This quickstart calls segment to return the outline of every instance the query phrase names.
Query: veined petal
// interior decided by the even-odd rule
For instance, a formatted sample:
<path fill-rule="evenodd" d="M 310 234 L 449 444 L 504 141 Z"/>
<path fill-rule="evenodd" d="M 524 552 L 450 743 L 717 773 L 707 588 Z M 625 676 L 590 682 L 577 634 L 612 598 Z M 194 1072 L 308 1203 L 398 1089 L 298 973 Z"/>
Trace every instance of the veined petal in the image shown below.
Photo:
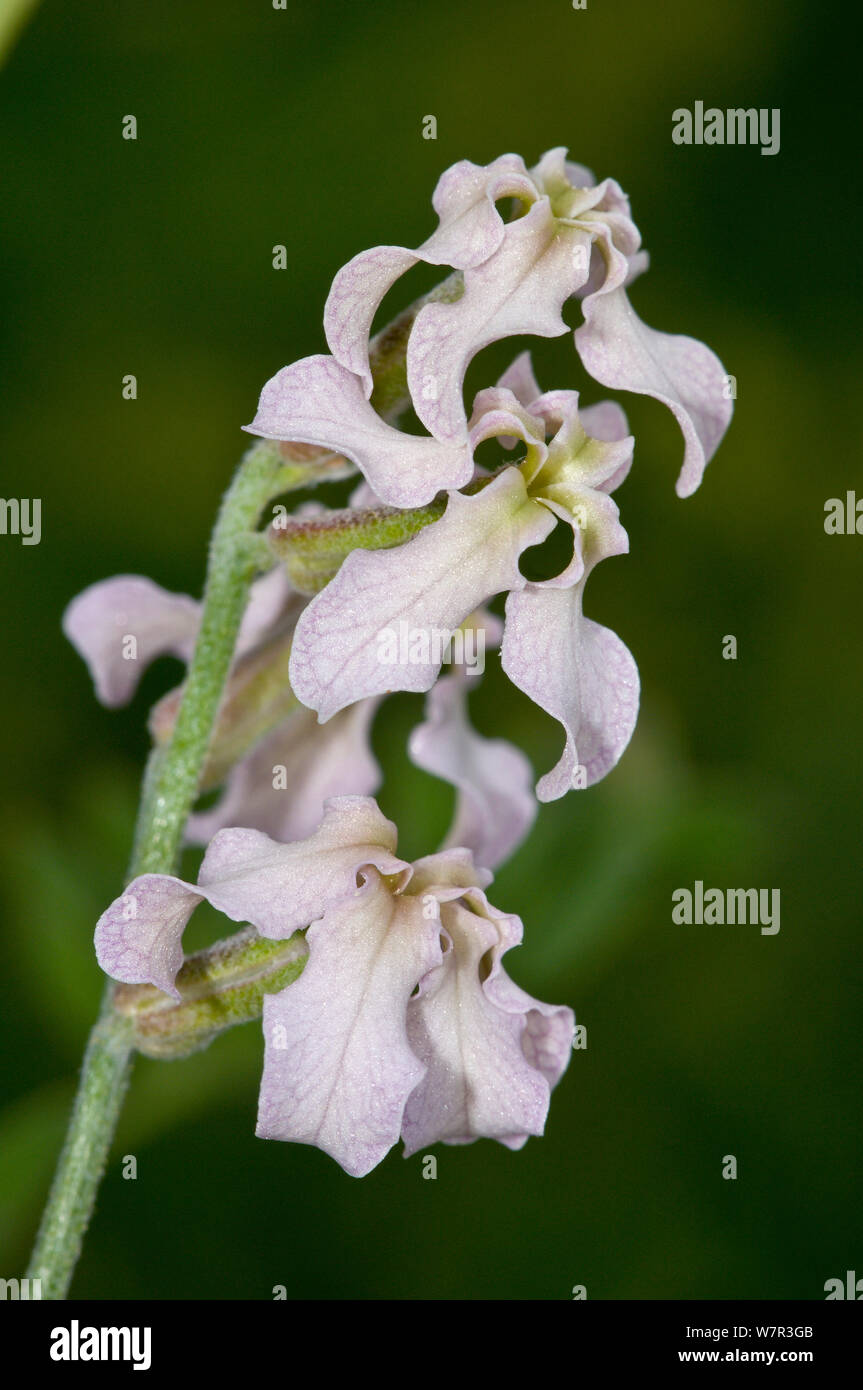
<path fill-rule="evenodd" d="M 348 795 L 369 796 L 379 787 L 382 773 L 369 745 L 369 729 L 378 701 L 359 701 L 321 727 L 310 709 L 298 708 L 231 771 L 222 798 L 210 810 L 192 815 L 185 830 L 188 843 L 205 845 L 222 828 L 239 826 L 264 832 L 278 842 L 289 842 L 309 837 L 320 822 L 325 802 L 332 797 Z"/>
<path fill-rule="evenodd" d="M 471 850 L 477 863 L 492 869 L 508 858 L 527 835 L 538 809 L 532 790 L 532 769 L 521 751 L 503 739 L 487 739 L 476 733 L 470 724 L 467 709 L 467 692 L 470 678 L 460 672 L 437 681 L 427 696 L 425 722 L 414 728 L 407 747 L 414 764 L 451 783 L 458 791 L 454 820 L 444 842 L 445 846 L 464 846 Z"/>
<path fill-rule="evenodd" d="M 442 443 L 433 438 L 408 435 L 385 423 L 365 398 L 359 378 L 331 357 L 316 354 L 285 367 L 263 387 L 255 420 L 245 429 L 266 438 L 315 443 L 347 456 L 359 467 L 379 498 L 389 505 L 404 508 L 427 504 L 441 490 L 463 487 L 473 475 L 473 459 L 465 431 L 455 444 Z"/>
<path fill-rule="evenodd" d="M 463 440 L 465 432 L 465 413 L 462 392 L 464 375 L 471 358 L 486 345 L 505 337 L 527 333 L 550 338 L 567 332 L 560 308 L 588 277 L 590 233 L 557 223 L 546 197 L 541 199 L 521 218 L 507 225 L 501 247 L 483 264 L 465 272 L 464 295 L 452 304 L 432 303 L 422 308 L 413 325 L 407 348 L 407 377 L 416 413 L 433 436 L 454 445 Z"/>
<path fill-rule="evenodd" d="M 463 160 L 443 172 L 431 201 L 439 217 L 439 228 L 415 252 L 399 246 L 381 246 L 357 255 L 337 273 L 325 306 L 324 324 L 327 341 L 335 360 L 360 378 L 367 398 L 372 392 L 372 379 L 369 363 L 369 339 L 375 314 L 385 295 L 398 278 L 419 261 L 461 269 L 482 263 L 494 253 L 504 236 L 504 224 L 494 201 L 511 195 L 533 202 L 538 192 L 519 156 L 504 155 L 485 168 Z"/>
<path fill-rule="evenodd" d="M 405 1102 L 422 1078 L 425 1067 L 408 1045 L 405 1012 L 413 989 L 441 958 L 439 922 L 424 915 L 421 899 L 392 894 L 372 869 L 368 882 L 311 926 L 307 934 L 309 956 L 301 977 L 278 994 L 265 996 L 263 1026 L 266 1050 L 257 1126 L 257 1136 L 313 1144 L 333 1157 L 349 1175 L 363 1176 L 376 1166 L 399 1137 Z"/>
<path fill-rule="evenodd" d="M 395 855 L 397 833 L 394 825 L 384 817 L 371 797 L 341 796 L 328 800 L 319 828 L 305 840 L 281 845 L 259 831 L 236 828 L 219 831 L 207 850 L 199 874 L 199 890 L 211 904 L 233 920 L 251 922 L 263 936 L 281 940 L 321 916 L 336 904 L 353 900 L 359 874 L 371 866 L 406 883 L 411 875 L 410 866 Z"/>
<path fill-rule="evenodd" d="M 685 443 L 684 462 L 675 488 L 680 497 L 690 496 L 699 486 L 705 467 L 716 450 L 731 419 L 733 404 L 727 393 L 727 377 L 723 365 L 709 348 L 690 337 L 660 333 L 643 324 L 632 309 L 623 286 L 606 292 L 600 290 L 583 300 L 585 322 L 575 333 L 576 346 L 587 371 L 605 386 L 650 395 L 669 406 L 681 427 Z"/>
<path fill-rule="evenodd" d="M 86 662 L 94 682 L 98 699 L 108 707 L 122 706 L 130 699 L 145 668 L 159 656 L 169 654 L 188 660 L 193 650 L 200 619 L 200 605 L 188 596 L 170 593 L 144 576 L 123 575 L 93 584 L 73 599 L 65 610 L 62 623 L 64 633 Z"/>
<path fill-rule="evenodd" d="M 451 492 L 444 515 L 403 546 L 381 551 L 355 550 L 349 554 L 333 580 L 312 601 L 299 620 L 293 644 L 290 669 L 291 686 L 301 702 L 318 711 L 322 723 L 355 700 L 397 689 L 419 691 L 430 688 L 441 666 L 449 640 L 467 616 L 494 593 L 525 584 L 517 563 L 522 550 L 546 538 L 555 522 L 547 509 L 527 498 L 524 481 L 516 468 L 508 468 L 474 497 Z"/>
<path fill-rule="evenodd" d="M 582 615 L 582 583 L 570 588 L 541 587 L 530 583 L 520 592 L 508 596 L 501 664 L 514 684 L 562 724 L 566 735 L 565 751 L 555 768 L 540 779 L 536 789 L 540 801 L 556 800 L 574 787 L 596 783 L 615 765 L 628 743 L 636 724 L 639 696 L 639 673 L 630 652 L 614 633 Z"/>
<path fill-rule="evenodd" d="M 99 966 L 113 979 L 132 984 L 149 983 L 179 999 L 174 980 L 183 962 L 182 936 L 191 914 L 204 897 L 194 887 L 172 876 L 150 874 L 137 877 L 100 917 L 95 930 L 95 946 Z"/>
<path fill-rule="evenodd" d="M 493 974 L 501 972 L 500 955 L 521 937 L 519 920 L 469 910 L 465 902 L 457 901 L 441 905 L 441 927 L 447 947 L 441 964 L 422 981 L 420 992 L 408 1005 L 408 1034 L 413 1051 L 426 1064 L 427 1072 L 407 1102 L 402 1129 L 406 1157 L 434 1142 L 467 1143 L 481 1137 L 495 1138 L 511 1147 L 520 1147 L 527 1135 L 543 1133 L 551 1087 L 546 1073 L 533 1064 L 523 1045 L 527 1021 L 526 1011 L 513 1005 L 516 996 L 503 996 L 508 1007 L 502 1007 L 489 985 L 486 962 L 490 960 Z M 528 1036 L 528 1047 L 538 1058 L 542 1050 Z M 474 890 L 470 898 L 480 901 L 483 896 Z"/>

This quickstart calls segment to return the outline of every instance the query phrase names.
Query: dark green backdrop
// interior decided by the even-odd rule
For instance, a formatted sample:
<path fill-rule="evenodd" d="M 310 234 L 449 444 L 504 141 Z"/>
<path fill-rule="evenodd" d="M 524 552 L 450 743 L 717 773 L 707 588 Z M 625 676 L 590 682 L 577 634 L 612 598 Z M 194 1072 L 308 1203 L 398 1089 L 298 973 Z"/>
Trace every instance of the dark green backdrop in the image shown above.
<path fill-rule="evenodd" d="M 78 1058 L 102 987 L 90 946 L 93 921 L 122 884 L 145 745 L 145 711 L 180 668 L 158 663 L 129 710 L 109 714 L 94 703 L 85 669 L 59 632 L 62 607 L 84 585 L 115 572 L 144 572 L 171 589 L 199 593 L 209 528 L 264 380 L 289 360 L 324 348 L 321 310 L 333 272 L 358 250 L 389 240 L 413 246 L 433 228 L 429 195 L 445 166 L 517 150 L 531 163 L 552 144 L 624 184 L 654 263 L 631 296 L 647 323 L 707 340 L 738 379 L 737 415 L 698 495 L 683 503 L 672 492 L 683 446 L 669 414 L 652 401 L 623 397 L 638 444 L 632 476 L 618 495 L 632 550 L 592 578 L 586 607 L 627 641 L 642 671 L 643 709 L 630 752 L 603 785 L 545 809 L 527 846 L 498 876 L 494 902 L 524 915 L 527 936 L 512 973 L 541 997 L 572 1004 L 589 1034 L 553 1099 L 547 1136 L 514 1155 L 491 1143 L 440 1150 L 436 1182 L 397 1153 L 359 1184 L 314 1150 L 256 1141 L 252 1132 L 262 1043 L 252 1025 L 185 1063 L 140 1063 L 74 1291 L 82 1297 L 267 1298 L 278 1283 L 294 1298 L 567 1298 L 582 1283 L 591 1298 L 822 1298 L 825 1280 L 863 1266 L 858 1194 L 861 967 L 858 955 L 862 538 L 824 535 L 824 501 L 859 487 L 859 257 L 850 238 L 858 186 L 857 53 L 844 41 L 845 13 L 793 0 L 645 4 L 643 0 L 560 0 L 361 4 L 216 0 L 99 4 L 45 0 L 0 71 L 3 141 L 2 496 L 43 498 L 42 544 L 0 536 L 4 614 L 0 706 L 4 784 L 0 845 L 6 908 L 1 954 L 5 1061 L 0 1116 L 0 1276 L 20 1273 L 60 1142 Z M 403 762 L 403 743 L 422 702 L 400 696 L 379 717 L 374 740 L 389 773 L 381 804 L 400 822 L 406 852 L 428 852 L 448 822 L 447 791 Z M 672 925 L 671 892 L 694 882 L 781 889 L 782 931 Z M 694 104 L 781 108 L 781 150 L 673 146 L 671 111 Z M 494 662 L 474 706 L 479 725 L 522 743 L 543 772 L 558 756 L 560 730 L 508 685 Z M 548 386 L 585 385 L 569 338 L 538 345 L 539 378 Z M 486 385 L 512 355 L 495 347 L 478 359 L 469 384 Z M 121 377 L 138 376 L 139 400 L 121 400 Z M 121 140 L 121 118 L 137 116 L 138 141 Z M 122 1180 L 123 1154 L 138 1156 L 138 1180 Z M 288 246 L 289 270 L 271 268 L 274 244 Z M 737 635 L 738 661 L 721 659 L 724 635 Z M 424 115 L 437 116 L 438 140 L 420 138 Z M 725 1154 L 738 1157 L 738 1181 L 721 1178 Z"/>

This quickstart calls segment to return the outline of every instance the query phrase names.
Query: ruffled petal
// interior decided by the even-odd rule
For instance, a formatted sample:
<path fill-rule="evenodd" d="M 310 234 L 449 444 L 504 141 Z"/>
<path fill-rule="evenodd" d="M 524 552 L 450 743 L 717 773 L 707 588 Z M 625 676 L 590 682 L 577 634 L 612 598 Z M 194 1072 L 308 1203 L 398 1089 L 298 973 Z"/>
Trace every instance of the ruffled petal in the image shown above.
<path fill-rule="evenodd" d="M 359 467 L 379 498 L 386 504 L 402 508 L 425 505 L 441 490 L 463 487 L 473 475 L 473 461 L 466 430 L 455 444 L 442 443 L 435 439 L 405 434 L 384 422 L 367 401 L 359 378 L 331 357 L 316 354 L 285 367 L 263 387 L 255 420 L 245 429 L 266 438 L 316 443 L 345 455 Z"/>
<path fill-rule="evenodd" d="M 445 846 L 462 846 L 471 850 L 475 861 L 491 870 L 508 858 L 528 833 L 538 810 L 532 787 L 532 769 L 521 751 L 503 739 L 488 739 L 477 734 L 470 724 L 467 707 L 467 692 L 470 678 L 460 672 L 437 681 L 427 696 L 425 721 L 413 730 L 408 745 L 411 760 L 423 769 L 451 783 L 458 791 L 454 820 L 444 842 Z"/>
<path fill-rule="evenodd" d="M 466 889 L 487 887 L 493 878 L 491 871 L 477 864 L 471 851 L 464 847 L 449 847 L 414 861 L 412 877 L 406 891 L 415 896 L 432 897 L 439 903 L 454 900 L 464 895 Z"/>
<path fill-rule="evenodd" d="M 396 689 L 422 692 L 434 683 L 449 641 L 466 617 L 492 594 L 525 584 L 517 564 L 521 551 L 548 536 L 555 522 L 547 509 L 529 500 L 519 471 L 509 467 L 474 497 L 451 493 L 444 515 L 403 546 L 383 551 L 355 550 L 349 554 L 333 580 L 314 598 L 297 623 L 289 675 L 298 700 L 317 711 L 322 722 L 355 701 Z"/>
<path fill-rule="evenodd" d="M 504 155 L 485 168 L 463 160 L 448 169 L 440 178 L 432 200 L 440 221 L 437 230 L 415 252 L 399 246 L 381 246 L 359 254 L 337 273 L 325 306 L 324 327 L 331 354 L 340 364 L 359 377 L 367 397 L 372 393 L 372 379 L 369 363 L 369 338 L 377 309 L 396 280 L 419 261 L 461 269 L 480 264 L 493 254 L 504 236 L 504 224 L 494 202 L 509 195 L 533 202 L 538 193 L 521 159 L 514 155 Z"/>
<path fill-rule="evenodd" d="M 626 434 L 624 413 L 612 403 L 602 403 L 581 414 L 578 407 L 579 397 L 576 391 L 560 390 L 544 393 L 531 404 L 531 414 L 540 418 L 554 435 L 547 449 L 547 462 L 534 490 L 534 495 L 542 495 L 541 486 L 544 478 L 611 493 L 625 478 L 631 465 L 635 439 Z M 595 420 L 606 432 L 613 431 L 613 439 L 608 439 L 588 432 L 587 420 Z M 621 422 L 624 426 L 623 433 L 619 433 Z"/>
<path fill-rule="evenodd" d="M 395 855 L 397 834 L 395 826 L 382 815 L 372 798 L 343 796 L 328 800 L 319 828 L 305 840 L 281 845 L 259 831 L 236 828 L 219 831 L 208 848 L 199 872 L 198 889 L 211 904 L 233 920 L 251 922 L 266 938 L 283 939 L 320 917 L 336 904 L 354 899 L 359 874 L 371 866 L 406 883 L 410 879 L 411 867 Z"/>
<path fill-rule="evenodd" d="M 425 915 L 421 899 L 393 895 L 372 869 L 368 882 L 311 926 L 307 934 L 309 957 L 300 977 L 280 993 L 264 997 L 265 1061 L 256 1131 L 259 1137 L 312 1144 L 330 1155 L 352 1176 L 363 1176 L 374 1168 L 398 1139 L 406 1100 L 423 1077 L 424 1067 L 408 1044 L 406 1017 L 408 1001 L 419 981 L 441 958 L 439 922 Z"/>
<path fill-rule="evenodd" d="M 393 245 L 384 245 L 359 253 L 338 271 L 333 281 L 324 309 L 324 332 L 333 358 L 344 368 L 357 377 L 366 398 L 371 396 L 373 381 L 369 361 L 369 340 L 375 314 L 385 295 L 400 276 L 417 264 L 420 257 L 409 249 Z"/>
<path fill-rule="evenodd" d="M 193 650 L 200 619 L 200 605 L 188 596 L 168 592 L 144 576 L 123 575 L 93 584 L 73 599 L 66 609 L 62 619 L 63 632 L 85 661 L 93 679 L 98 699 L 106 706 L 117 707 L 130 701 L 143 670 L 160 655 L 173 655 L 187 661 Z"/>
<path fill-rule="evenodd" d="M 582 584 L 569 588 L 541 587 L 529 583 L 521 592 L 510 594 L 506 606 L 506 622 L 501 662 L 510 679 L 534 701 L 562 724 L 567 737 L 564 752 L 556 767 L 536 784 L 540 802 L 558 799 L 572 788 L 597 782 L 616 764 L 630 739 L 636 723 L 640 689 L 637 667 L 628 649 L 613 632 L 582 615 Z"/>
<path fill-rule="evenodd" d="M 530 351 L 523 351 L 497 381 L 497 388 L 511 391 L 519 402 L 533 415 L 539 414 L 552 429 L 559 429 L 563 419 L 556 418 L 551 404 L 555 397 L 574 398 L 577 406 L 578 392 L 542 392 L 534 375 Z M 581 425 L 586 433 L 593 438 L 608 442 L 618 442 L 628 436 L 628 424 L 624 410 L 616 402 L 604 401 L 579 409 Z M 514 447 L 515 439 L 506 441 L 500 438 L 505 447 Z M 532 408 L 535 402 L 542 402 L 542 408 L 536 412 Z"/>
<path fill-rule="evenodd" d="M 512 986 L 512 992 L 494 987 L 501 972 L 500 956 L 521 939 L 521 922 L 483 907 L 484 895 L 472 889 L 468 896 L 474 911 L 461 901 L 441 904 L 441 927 L 446 947 L 442 963 L 423 980 L 419 994 L 408 1004 L 408 1034 L 413 1051 L 426 1064 L 426 1074 L 407 1102 L 402 1130 L 406 1157 L 435 1142 L 466 1143 L 482 1137 L 494 1138 L 512 1148 L 521 1146 L 527 1136 L 543 1134 L 548 1108 L 553 1067 L 546 1065 L 546 1047 L 534 1001 Z M 571 1041 L 572 1016 L 569 1010 L 558 1010 L 565 1027 L 553 1030 L 562 1035 L 568 1023 Z M 539 1058 L 546 1069 L 534 1064 Z"/>
<path fill-rule="evenodd" d="M 324 803 L 331 797 L 351 795 L 370 796 L 380 786 L 381 770 L 370 748 L 369 731 L 378 701 L 359 701 L 321 727 L 311 709 L 299 708 L 231 771 L 222 797 L 212 809 L 190 816 L 186 829 L 188 843 L 205 845 L 222 828 L 237 826 L 258 830 L 283 843 L 309 837 L 321 821 Z"/>
<path fill-rule="evenodd" d="M 454 445 L 465 436 L 465 413 L 462 391 L 465 371 L 472 357 L 485 346 L 506 336 L 527 334 L 553 338 L 567 331 L 560 309 L 587 277 L 591 234 L 579 228 L 562 226 L 554 218 L 547 198 L 541 198 L 524 217 L 506 225 L 503 241 L 493 256 L 478 267 L 466 271 L 463 297 L 451 304 L 431 303 L 422 308 L 413 325 L 407 348 L 408 385 L 417 415 L 433 436 Z"/>
<path fill-rule="evenodd" d="M 529 1063 L 544 1076 L 550 1087 L 554 1087 L 569 1063 L 574 1035 L 574 1016 L 571 1010 L 537 1001 L 520 988 L 502 972 L 496 979 L 487 983 L 486 991 L 498 1007 L 525 1017 L 525 1027 L 522 1036 L 522 1048 Z"/>
<path fill-rule="evenodd" d="M 628 552 L 629 538 L 619 519 L 619 509 L 612 499 L 603 492 L 564 484 L 547 485 L 542 494 L 543 504 L 573 531 L 573 551 L 571 559 L 562 572 L 548 579 L 534 582 L 534 588 L 569 588 L 585 581 L 587 575 L 600 559 Z"/>
<path fill-rule="evenodd" d="M 131 882 L 123 895 L 112 903 L 99 919 L 95 932 L 95 946 L 99 966 L 113 979 L 132 984 L 149 983 L 179 999 L 174 980 L 183 962 L 182 936 L 191 914 L 203 898 L 194 887 L 172 876 L 151 874 L 140 876 Z"/>
<path fill-rule="evenodd" d="M 716 450 L 732 417 L 733 403 L 728 396 L 726 371 L 718 358 L 707 346 L 687 336 L 663 334 L 644 325 L 632 309 L 623 286 L 607 291 L 600 290 L 583 300 L 585 322 L 575 333 L 576 346 L 586 370 L 605 386 L 649 395 L 669 406 L 681 427 L 685 443 L 684 462 L 675 488 L 680 497 L 690 496 L 699 486 L 705 467 Z"/>

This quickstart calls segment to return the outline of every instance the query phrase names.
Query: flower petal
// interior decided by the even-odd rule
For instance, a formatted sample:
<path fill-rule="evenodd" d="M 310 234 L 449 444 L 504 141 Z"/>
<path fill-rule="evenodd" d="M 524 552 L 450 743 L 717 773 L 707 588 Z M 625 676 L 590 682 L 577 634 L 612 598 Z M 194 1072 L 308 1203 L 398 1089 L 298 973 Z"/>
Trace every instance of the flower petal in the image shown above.
<path fill-rule="evenodd" d="M 321 916 L 336 904 L 353 899 L 359 874 L 370 865 L 407 883 L 411 867 L 395 855 L 397 833 L 394 825 L 384 817 L 371 797 L 341 796 L 328 800 L 319 828 L 305 840 L 281 845 L 259 831 L 236 828 L 219 831 L 207 850 L 199 874 L 199 890 L 211 904 L 233 920 L 250 922 L 267 938 L 283 939 Z"/>
<path fill-rule="evenodd" d="M 311 926 L 307 934 L 309 956 L 301 977 L 278 994 L 265 996 L 263 1026 L 266 1051 L 256 1133 L 261 1137 L 313 1144 L 330 1155 L 352 1176 L 364 1176 L 380 1162 L 399 1136 L 405 1103 L 423 1076 L 424 1067 L 408 1045 L 406 1018 L 408 999 L 419 981 L 441 960 L 439 923 L 425 916 L 421 899 L 394 895 L 372 870 L 368 882 Z"/>
<path fill-rule="evenodd" d="M 137 877 L 99 918 L 95 933 L 96 955 L 101 968 L 113 979 L 127 983 L 149 983 L 179 999 L 174 980 L 183 962 L 182 936 L 190 916 L 203 897 L 194 887 L 172 876 L 150 874 Z"/>
<path fill-rule="evenodd" d="M 572 1010 L 565 1006 L 550 1005 L 535 999 L 522 989 L 507 975 L 502 966 L 498 965 L 492 971 L 485 983 L 484 988 L 487 996 L 495 1006 L 507 1012 L 523 1016 L 525 1025 L 521 1038 L 522 1049 L 529 1063 L 541 1073 L 551 1089 L 557 1084 L 567 1067 L 571 1057 L 575 1020 Z"/>
<path fill-rule="evenodd" d="M 188 660 L 193 650 L 200 619 L 200 605 L 188 596 L 170 593 L 143 576 L 123 575 L 93 584 L 73 599 L 65 610 L 62 622 L 64 633 L 86 662 L 94 682 L 98 699 L 106 706 L 115 707 L 128 703 L 146 666 L 159 656 L 169 654 Z"/>
<path fill-rule="evenodd" d="M 589 408 L 584 414 L 615 434 L 611 440 L 589 434 L 584 416 L 578 410 L 578 392 L 567 390 L 545 392 L 532 403 L 530 413 L 540 418 L 554 435 L 547 449 L 547 463 L 536 481 L 539 488 L 544 478 L 559 482 L 577 482 L 584 487 L 611 493 L 625 478 L 631 465 L 635 440 L 632 436 L 617 433 L 621 419 L 625 422 L 623 412 L 610 402 Z M 534 495 L 545 495 L 534 487 Z"/>
<path fill-rule="evenodd" d="M 385 295 L 398 278 L 419 261 L 461 269 L 482 263 L 494 253 L 504 236 L 504 223 L 494 201 L 512 195 L 532 201 L 538 193 L 520 157 L 506 154 L 484 168 L 463 160 L 448 169 L 440 178 L 432 200 L 439 217 L 439 228 L 415 252 L 399 246 L 379 246 L 356 256 L 337 273 L 325 306 L 324 325 L 328 344 L 335 359 L 360 378 L 367 398 L 372 392 L 372 379 L 369 363 L 369 339 L 375 314 Z"/>
<path fill-rule="evenodd" d="M 625 412 L 616 402 L 602 401 L 581 409 L 581 422 L 587 434 L 596 439 L 607 442 L 617 442 L 628 436 L 628 424 Z"/>
<path fill-rule="evenodd" d="M 422 981 L 419 995 L 408 1004 L 408 1034 L 413 1051 L 426 1064 L 427 1072 L 407 1102 L 402 1130 L 406 1157 L 434 1142 L 467 1143 L 481 1137 L 495 1138 L 509 1147 L 520 1147 L 528 1135 L 543 1133 L 549 1102 L 551 1068 L 539 1069 L 531 1058 L 546 1060 L 543 1044 L 535 1042 L 536 1020 L 527 1010 L 537 1002 L 520 993 L 496 992 L 488 987 L 502 971 L 500 956 L 522 938 L 519 919 L 483 910 L 484 894 L 470 890 L 473 912 L 461 901 L 441 904 L 441 928 L 448 945 L 441 964 Z M 570 1010 L 557 1011 L 569 1020 L 570 1039 L 572 1030 Z"/>
<path fill-rule="evenodd" d="M 479 864 L 492 869 L 508 858 L 527 835 L 538 809 L 532 790 L 532 768 L 523 753 L 505 740 L 482 738 L 470 725 L 467 708 L 468 677 L 460 672 L 437 681 L 427 696 L 425 722 L 414 728 L 409 741 L 409 754 L 415 764 L 452 784 L 458 790 L 455 817 L 443 845 L 468 847 Z"/>
<path fill-rule="evenodd" d="M 565 750 L 556 767 L 537 782 L 537 795 L 542 802 L 558 799 L 575 786 L 589 785 L 601 779 L 617 763 L 635 728 L 639 698 L 638 670 L 628 649 L 613 632 L 582 615 L 582 583 L 568 589 L 528 585 L 520 592 L 508 596 L 501 664 L 511 680 L 542 708 L 562 723 L 566 736 Z"/>
<path fill-rule="evenodd" d="M 555 147 L 545 153 L 537 164 L 531 170 L 531 174 L 543 191 L 552 194 L 568 185 L 578 188 L 592 188 L 596 182 L 593 173 L 584 166 L 566 160 L 567 147 Z"/>
<path fill-rule="evenodd" d="M 235 660 L 253 649 L 270 635 L 276 624 L 285 620 L 302 606 L 304 601 L 291 587 L 284 566 L 279 565 L 253 582 L 238 634 L 234 656 Z"/>
<path fill-rule="evenodd" d="M 517 563 L 523 549 L 544 539 L 555 524 L 549 510 L 528 500 L 523 479 L 517 469 L 508 468 L 474 497 L 451 492 L 444 515 L 403 546 L 383 551 L 356 550 L 349 554 L 333 580 L 312 600 L 297 624 L 290 666 L 291 685 L 301 702 L 318 711 L 322 723 L 355 700 L 397 689 L 417 691 L 429 689 L 439 671 L 448 639 L 470 613 L 492 594 L 525 584 Z"/>
<path fill-rule="evenodd" d="M 186 829 L 186 840 L 193 844 L 207 844 L 220 829 L 236 826 L 262 831 L 274 839 L 284 843 L 309 837 L 320 822 L 327 799 L 346 795 L 369 796 L 379 787 L 382 773 L 369 745 L 369 729 L 378 701 L 359 701 L 321 727 L 311 710 L 300 707 L 231 771 L 223 796 L 210 810 L 190 816 Z"/>
<path fill-rule="evenodd" d="M 389 505 L 405 508 L 427 504 L 440 490 L 463 487 L 473 475 L 473 461 L 465 429 L 456 444 L 442 443 L 433 438 L 407 435 L 384 422 L 365 398 L 359 378 L 331 357 L 316 354 L 285 367 L 263 387 L 255 420 L 245 429 L 266 438 L 316 443 L 345 455 L 359 467 L 379 498 Z"/>
<path fill-rule="evenodd" d="M 589 571 L 602 559 L 615 555 L 628 553 L 629 537 L 619 520 L 619 510 L 615 502 L 602 491 L 581 488 L 564 483 L 546 487 L 542 497 L 543 503 L 561 520 L 570 526 L 573 536 L 573 552 L 570 561 L 558 575 L 534 583 L 534 587 L 569 589 L 576 584 L 583 584 Z"/>
<path fill-rule="evenodd" d="M 541 394 L 541 390 L 535 378 L 530 351 L 526 350 L 519 354 L 499 379 L 497 383 L 498 388 L 510 390 L 522 405 L 529 408 L 532 402 Z"/>
<path fill-rule="evenodd" d="M 415 320 L 408 343 L 407 358 L 408 385 L 417 415 L 433 436 L 455 445 L 465 437 L 465 415 L 462 391 L 464 375 L 470 360 L 481 348 L 504 337 L 526 333 L 551 338 L 567 331 L 559 310 L 586 279 L 589 260 L 590 234 L 579 228 L 562 226 L 553 217 L 547 197 L 539 199 L 522 218 L 508 224 L 499 250 L 479 267 L 466 271 L 463 297 L 451 304 L 433 303 L 423 307 Z"/>
<path fill-rule="evenodd" d="M 607 292 L 600 290 L 583 300 L 585 323 L 575 331 L 576 347 L 588 372 L 605 386 L 650 395 L 669 406 L 681 427 L 685 443 L 684 462 L 675 488 L 680 497 L 690 496 L 699 486 L 706 465 L 718 447 L 732 416 L 733 402 L 728 397 L 726 370 L 711 349 L 689 337 L 658 332 L 642 323 L 630 305 L 625 289 L 621 286 Z"/>
<path fill-rule="evenodd" d="M 470 850 L 464 847 L 453 847 L 443 849 L 414 861 L 412 877 L 406 891 L 412 895 L 428 898 L 432 897 L 439 903 L 453 900 L 463 896 L 466 889 L 483 888 L 492 882 L 493 876 L 490 870 L 477 864 Z"/>
<path fill-rule="evenodd" d="M 369 340 L 375 314 L 385 295 L 400 276 L 417 264 L 420 257 L 409 249 L 394 245 L 384 245 L 359 253 L 337 272 L 328 295 L 324 312 L 324 331 L 333 359 L 359 379 L 366 399 L 372 394 L 373 382 L 369 361 Z"/>

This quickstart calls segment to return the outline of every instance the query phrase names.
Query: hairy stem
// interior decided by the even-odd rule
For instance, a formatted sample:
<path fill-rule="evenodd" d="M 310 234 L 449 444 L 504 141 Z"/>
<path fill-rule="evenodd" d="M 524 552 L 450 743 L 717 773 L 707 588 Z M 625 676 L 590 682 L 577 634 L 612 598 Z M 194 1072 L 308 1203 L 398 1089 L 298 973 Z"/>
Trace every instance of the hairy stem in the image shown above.
<path fill-rule="evenodd" d="M 65 1299 L 107 1162 L 110 1146 L 128 1083 L 132 1045 L 131 1023 L 113 1012 L 108 996 L 102 1016 L 90 1035 L 82 1066 L 81 1078 L 65 1143 L 51 1189 L 28 1270 L 28 1278 L 41 1280 L 41 1296 L 45 1299 Z"/>

